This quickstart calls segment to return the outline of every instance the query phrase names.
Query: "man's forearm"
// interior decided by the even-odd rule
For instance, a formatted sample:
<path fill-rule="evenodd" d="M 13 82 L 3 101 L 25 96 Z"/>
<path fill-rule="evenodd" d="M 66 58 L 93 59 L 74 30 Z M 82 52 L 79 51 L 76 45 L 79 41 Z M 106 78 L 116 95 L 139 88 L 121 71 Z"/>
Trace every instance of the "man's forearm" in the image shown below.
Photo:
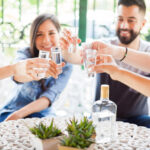
<path fill-rule="evenodd" d="M 117 80 L 136 90 L 141 93 L 147 96 L 150 96 L 150 79 L 148 78 L 137 74 L 124 69 L 121 69 L 117 72 L 116 72 L 112 78 L 115 80 Z"/>
<path fill-rule="evenodd" d="M 128 64 L 133 66 L 134 67 L 142 70 L 146 72 L 150 72 L 150 65 L 147 64 L 150 64 L 150 54 L 145 52 L 142 52 L 128 48 L 128 51 L 126 56 L 124 60 L 122 61 Z M 120 60 L 121 56 L 122 58 L 125 53 L 125 48 L 123 47 L 116 47 L 116 49 L 113 49 L 112 53 L 114 54 L 112 55 L 115 59 Z"/>

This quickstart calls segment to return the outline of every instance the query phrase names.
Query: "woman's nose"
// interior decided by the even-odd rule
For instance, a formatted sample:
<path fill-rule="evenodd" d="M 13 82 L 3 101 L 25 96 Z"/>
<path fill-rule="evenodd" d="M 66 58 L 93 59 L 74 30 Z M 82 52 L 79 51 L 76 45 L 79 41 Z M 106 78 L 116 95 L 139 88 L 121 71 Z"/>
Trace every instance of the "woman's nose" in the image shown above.
<path fill-rule="evenodd" d="M 48 43 L 51 41 L 49 36 L 47 35 L 45 35 L 43 39 L 43 43 L 47 44 Z"/>

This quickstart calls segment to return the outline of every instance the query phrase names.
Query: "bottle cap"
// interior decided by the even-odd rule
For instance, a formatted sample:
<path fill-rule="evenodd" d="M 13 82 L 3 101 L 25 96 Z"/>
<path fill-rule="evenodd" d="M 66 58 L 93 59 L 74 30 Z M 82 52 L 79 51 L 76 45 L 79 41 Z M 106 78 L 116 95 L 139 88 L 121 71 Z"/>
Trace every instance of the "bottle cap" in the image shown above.
<path fill-rule="evenodd" d="M 106 99 L 110 98 L 109 97 L 109 85 L 105 84 L 102 84 L 101 87 L 101 98 Z"/>

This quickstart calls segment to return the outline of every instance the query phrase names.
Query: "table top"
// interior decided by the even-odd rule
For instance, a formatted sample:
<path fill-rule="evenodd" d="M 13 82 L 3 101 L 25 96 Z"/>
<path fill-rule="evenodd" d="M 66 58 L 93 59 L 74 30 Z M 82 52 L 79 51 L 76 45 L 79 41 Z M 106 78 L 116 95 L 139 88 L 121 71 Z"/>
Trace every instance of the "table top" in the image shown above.
<path fill-rule="evenodd" d="M 9 121 L 0 123 L 0 149 L 7 150 L 11 150 L 15 149 L 22 150 L 34 150 L 32 149 L 40 150 L 42 149 L 41 144 L 29 130 L 29 128 L 30 128 L 41 122 L 45 124 L 49 125 L 52 119 L 53 118 L 31 118 L 33 119 L 27 118 L 29 119 L 21 119 L 14 121 Z M 94 150 L 150 150 L 150 129 L 132 124 L 117 121 L 118 131 L 118 138 L 114 142 L 102 144 L 95 144 L 94 146 Z M 59 128 L 64 132 L 65 132 L 66 126 L 66 122 L 70 120 L 72 118 L 70 117 L 56 117 L 55 119 L 54 117 L 54 122 L 58 128 Z M 79 120 L 83 117 L 78 117 Z"/>

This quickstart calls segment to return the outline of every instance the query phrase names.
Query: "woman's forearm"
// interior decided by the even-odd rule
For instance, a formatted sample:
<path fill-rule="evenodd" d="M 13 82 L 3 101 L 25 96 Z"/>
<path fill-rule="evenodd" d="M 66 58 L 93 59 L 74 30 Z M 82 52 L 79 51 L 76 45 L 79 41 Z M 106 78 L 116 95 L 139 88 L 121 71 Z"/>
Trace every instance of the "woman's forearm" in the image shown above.
<path fill-rule="evenodd" d="M 0 79 L 3 79 L 14 75 L 14 65 L 9 65 L 7 66 L 1 67 L 0 70 Z"/>
<path fill-rule="evenodd" d="M 32 81 L 34 80 L 30 77 L 26 75 L 22 76 L 24 75 L 16 76 L 14 74 L 14 80 L 18 82 L 22 82 L 23 83 Z"/>
<path fill-rule="evenodd" d="M 142 76 L 137 74 L 124 69 L 120 69 L 117 71 L 113 74 L 112 73 L 112 78 L 115 80 L 117 80 L 136 90 L 141 93 L 147 96 L 150 96 L 150 79 L 147 77 Z"/>
<path fill-rule="evenodd" d="M 69 52 L 65 50 L 63 51 L 62 52 L 63 57 L 65 60 L 66 61 L 73 64 L 79 64 L 80 66 L 81 62 L 82 58 L 81 59 L 80 53 L 81 52 L 77 51 L 74 53 L 67 53 Z"/>
<path fill-rule="evenodd" d="M 46 97 L 42 97 L 33 102 L 25 106 L 19 110 L 18 109 L 17 114 L 19 114 L 20 118 L 23 118 L 27 116 L 36 112 L 39 112 L 47 108 L 48 106 L 49 108 L 50 102 Z"/>

